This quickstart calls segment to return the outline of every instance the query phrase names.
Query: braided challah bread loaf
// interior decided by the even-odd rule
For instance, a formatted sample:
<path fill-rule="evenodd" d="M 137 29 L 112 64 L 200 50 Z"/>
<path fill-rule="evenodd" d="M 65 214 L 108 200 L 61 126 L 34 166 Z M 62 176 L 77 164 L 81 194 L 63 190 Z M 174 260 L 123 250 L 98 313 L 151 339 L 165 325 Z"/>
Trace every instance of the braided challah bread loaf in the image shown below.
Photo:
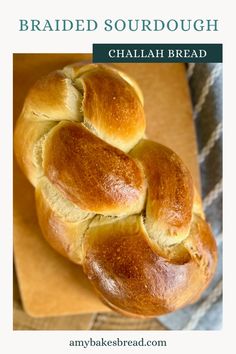
<path fill-rule="evenodd" d="M 190 173 L 178 156 L 169 148 L 144 138 L 145 122 L 142 94 L 137 84 L 125 74 L 109 66 L 90 64 L 86 65 L 74 64 L 41 78 L 30 90 L 15 129 L 14 148 L 18 163 L 29 180 L 35 186 L 37 211 L 39 223 L 45 238 L 54 249 L 74 262 L 83 266 L 84 271 L 105 303 L 115 310 L 127 315 L 140 316 L 154 316 L 174 311 L 197 300 L 211 280 L 216 268 L 217 256 L 216 244 L 210 228 L 205 220 L 200 199 L 194 187 Z"/>

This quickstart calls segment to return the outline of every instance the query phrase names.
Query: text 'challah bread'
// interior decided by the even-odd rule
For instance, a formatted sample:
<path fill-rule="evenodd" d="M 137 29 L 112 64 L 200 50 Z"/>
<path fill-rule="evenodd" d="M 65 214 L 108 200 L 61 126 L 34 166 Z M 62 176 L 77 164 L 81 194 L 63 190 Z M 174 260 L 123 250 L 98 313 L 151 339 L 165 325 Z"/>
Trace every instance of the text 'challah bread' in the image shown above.
<path fill-rule="evenodd" d="M 16 126 L 14 138 L 14 148 L 17 161 L 30 182 L 35 186 L 38 220 L 44 236 L 53 248 L 72 261 L 83 266 L 84 271 L 100 296 L 110 307 L 127 315 L 138 316 L 156 316 L 174 311 L 197 300 L 211 280 L 216 268 L 217 258 L 216 244 L 210 228 L 205 220 L 200 198 L 195 190 L 190 172 L 175 152 L 162 145 L 144 138 L 145 122 L 142 93 L 137 83 L 125 74 L 109 66 L 93 64 L 81 65 L 77 63 L 51 73 L 37 81 L 29 92 Z"/>

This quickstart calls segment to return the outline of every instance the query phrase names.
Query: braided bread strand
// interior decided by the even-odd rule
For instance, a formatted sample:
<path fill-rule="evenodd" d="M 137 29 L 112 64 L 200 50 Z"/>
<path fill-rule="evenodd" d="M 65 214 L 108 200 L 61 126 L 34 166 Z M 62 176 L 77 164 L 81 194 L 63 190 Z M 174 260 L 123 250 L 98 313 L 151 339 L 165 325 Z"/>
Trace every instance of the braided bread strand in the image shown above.
<path fill-rule="evenodd" d="M 215 271 L 217 259 L 217 249 L 211 230 L 204 217 L 200 199 L 194 187 L 191 175 L 181 159 L 170 149 L 162 145 L 144 138 L 145 124 L 142 93 L 137 84 L 127 75 L 108 66 L 91 64 L 87 65 L 74 64 L 40 79 L 29 92 L 15 130 L 14 143 L 16 157 L 20 166 L 27 177 L 35 187 L 38 219 L 45 238 L 55 250 L 72 261 L 83 266 L 85 272 L 100 296 L 110 307 L 127 315 L 138 316 L 155 316 L 173 311 L 197 300 L 202 292 L 208 285 Z"/>

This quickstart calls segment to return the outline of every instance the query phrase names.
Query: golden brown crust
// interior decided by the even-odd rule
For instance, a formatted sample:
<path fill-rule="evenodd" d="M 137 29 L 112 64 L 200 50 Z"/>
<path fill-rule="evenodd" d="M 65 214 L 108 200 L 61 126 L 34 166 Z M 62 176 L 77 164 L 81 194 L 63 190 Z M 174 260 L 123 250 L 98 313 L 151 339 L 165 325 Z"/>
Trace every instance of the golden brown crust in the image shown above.
<path fill-rule="evenodd" d="M 195 234 L 195 228 L 190 238 L 197 236 L 198 240 L 196 247 L 199 253 L 203 253 L 204 262 L 200 265 L 191 248 L 185 251 L 191 255 L 186 263 L 179 264 L 171 263 L 153 251 L 147 241 L 141 218 L 134 215 L 125 219 L 99 226 L 91 226 L 86 234 L 84 250 L 84 270 L 102 298 L 119 311 L 142 316 L 150 316 L 159 315 L 173 311 L 197 299 L 200 294 L 210 281 L 215 268 L 216 260 L 216 247 L 209 229 L 201 223 L 204 233 L 204 239 L 199 238 L 199 233 Z"/>
<path fill-rule="evenodd" d="M 31 89 L 28 94 L 24 106 L 25 110 L 33 112 L 35 116 L 39 119 L 46 120 L 53 120 L 57 121 L 64 120 L 72 120 L 79 121 L 81 116 L 80 107 L 81 99 L 81 94 L 72 84 L 71 79 L 67 78 L 63 72 L 58 70 L 53 72 L 37 81 Z"/>
<path fill-rule="evenodd" d="M 189 231 L 192 216 L 193 198 L 193 183 L 190 173 L 181 160 L 172 150 L 160 144 L 147 140 L 141 140 L 135 147 L 130 154 L 137 158 L 143 165 L 148 184 L 148 192 L 146 210 L 146 226 L 150 237 L 154 239 L 163 239 L 166 244 L 170 245 L 180 241 L 185 238 Z"/>
<path fill-rule="evenodd" d="M 217 259 L 217 252 L 214 238 L 204 216 L 200 198 L 194 187 L 190 173 L 178 156 L 165 146 L 146 140 L 142 140 L 145 127 L 142 93 L 135 82 L 124 73 L 104 65 L 92 64 L 86 65 L 74 64 L 52 73 L 38 81 L 29 92 L 15 130 L 14 145 L 16 157 L 23 171 L 36 189 L 36 202 L 38 218 L 44 237 L 55 250 L 75 263 L 82 264 L 86 273 L 101 297 L 110 307 L 126 315 L 139 316 L 154 316 L 174 311 L 196 300 L 209 283 L 215 271 Z"/>
<path fill-rule="evenodd" d="M 100 137 L 109 143 L 125 151 L 130 150 L 140 139 L 143 136 L 145 128 L 145 120 L 143 108 L 139 98 L 132 86 L 113 70 L 107 69 L 103 66 L 90 71 L 87 71 L 79 78 L 82 83 L 84 92 L 83 109 L 85 123 L 93 127 Z"/>
<path fill-rule="evenodd" d="M 101 214 L 116 215 L 127 215 L 140 212 L 143 208 L 145 199 L 146 192 L 144 176 L 142 170 L 133 159 L 121 151 L 106 143 L 91 133 L 81 124 L 63 122 L 53 129 L 45 144 L 44 161 L 44 172 L 51 182 L 57 186 L 64 196 L 76 204 L 82 209 Z"/>
<path fill-rule="evenodd" d="M 201 216 L 194 214 L 189 235 L 183 242 L 184 247 L 186 248 L 191 255 L 191 257 L 201 270 L 204 275 L 203 277 L 203 280 L 205 276 L 207 283 L 212 277 L 216 269 L 217 259 L 217 248 L 215 240 L 210 227 L 205 220 L 201 218 Z"/>
<path fill-rule="evenodd" d="M 75 79 L 87 72 L 91 72 L 93 70 L 106 70 L 108 73 L 108 70 L 114 73 L 119 76 L 123 79 L 132 87 L 139 98 L 140 102 L 144 105 L 144 101 L 142 92 L 139 86 L 136 81 L 125 73 L 110 65 L 109 66 L 101 64 L 91 64 L 91 63 L 86 65 L 82 62 L 78 63 L 74 63 L 64 67 L 63 71 L 68 78 L 70 78 L 75 81 Z"/>

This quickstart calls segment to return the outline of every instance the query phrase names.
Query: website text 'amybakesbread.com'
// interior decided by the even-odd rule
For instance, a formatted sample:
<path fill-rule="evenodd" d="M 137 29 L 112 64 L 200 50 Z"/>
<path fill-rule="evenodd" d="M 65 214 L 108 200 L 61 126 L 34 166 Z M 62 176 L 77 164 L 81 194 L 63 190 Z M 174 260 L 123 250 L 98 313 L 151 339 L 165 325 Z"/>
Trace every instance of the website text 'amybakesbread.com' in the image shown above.
<path fill-rule="evenodd" d="M 160 339 L 146 339 L 142 337 L 141 338 L 133 339 L 121 339 L 117 337 L 118 338 L 112 339 L 106 339 L 103 337 L 96 339 L 90 337 L 89 339 L 85 340 L 70 340 L 69 342 L 69 346 L 72 347 L 78 347 L 86 349 L 92 347 L 167 347 L 167 343 L 166 340 Z"/>

